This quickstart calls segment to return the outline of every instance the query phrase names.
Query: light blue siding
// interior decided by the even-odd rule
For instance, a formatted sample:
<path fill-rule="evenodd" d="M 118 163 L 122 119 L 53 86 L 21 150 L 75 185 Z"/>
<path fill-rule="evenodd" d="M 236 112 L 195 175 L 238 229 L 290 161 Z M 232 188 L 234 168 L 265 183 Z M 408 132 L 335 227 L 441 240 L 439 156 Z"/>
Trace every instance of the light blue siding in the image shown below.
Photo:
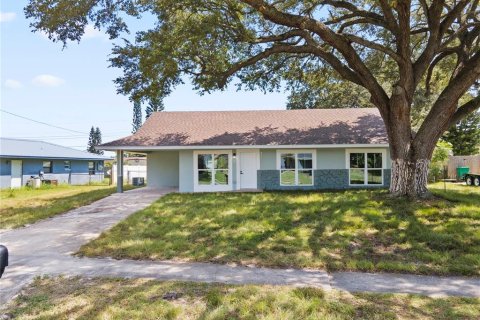
<path fill-rule="evenodd" d="M 37 176 L 41 170 L 43 172 L 43 161 L 52 161 L 52 174 L 67 174 L 70 172 L 66 169 L 65 171 L 64 160 L 37 159 L 22 159 L 23 163 L 23 175 L 33 175 Z M 70 160 L 71 166 L 71 174 L 89 174 L 88 164 L 89 160 Z M 101 164 L 103 166 L 104 161 L 95 160 L 95 173 L 103 173 L 100 171 L 98 171 L 98 164 Z"/>
<path fill-rule="evenodd" d="M 33 175 L 38 176 L 40 171 L 43 170 L 43 160 L 37 159 L 24 159 L 23 162 L 23 175 Z"/>
<path fill-rule="evenodd" d="M 156 188 L 167 187 L 179 187 L 179 151 L 161 151 L 159 152 L 153 152 L 147 155 L 147 168 L 148 186 Z"/>
<path fill-rule="evenodd" d="M 194 186 L 193 182 L 194 178 L 193 163 L 193 150 L 184 150 L 179 152 L 179 192 L 194 192 Z"/>
<path fill-rule="evenodd" d="M 344 148 L 333 148 L 331 149 L 317 149 L 316 156 L 317 169 L 346 169 L 346 152 Z"/>
<path fill-rule="evenodd" d="M 6 159 L 2 158 L 0 160 L 0 175 L 3 176 L 7 176 L 11 175 L 11 164 L 10 159 Z"/>
<path fill-rule="evenodd" d="M 272 149 L 263 149 L 261 150 L 260 151 L 260 169 L 263 170 L 276 170 L 276 150 Z"/>

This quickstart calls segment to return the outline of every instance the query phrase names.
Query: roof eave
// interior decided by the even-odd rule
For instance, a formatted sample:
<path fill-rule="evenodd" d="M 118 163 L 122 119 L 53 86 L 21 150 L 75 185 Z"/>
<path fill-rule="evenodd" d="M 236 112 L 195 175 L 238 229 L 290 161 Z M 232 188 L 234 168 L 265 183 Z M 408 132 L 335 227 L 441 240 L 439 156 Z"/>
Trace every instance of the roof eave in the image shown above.
<path fill-rule="evenodd" d="M 40 156 L 32 155 L 34 156 L 16 155 L 0 155 L 0 158 L 4 158 L 23 159 L 45 159 L 66 160 L 113 160 L 113 158 L 111 157 L 87 157 L 83 158 L 79 157 L 57 157 L 38 155 Z"/>
<path fill-rule="evenodd" d="M 323 148 L 385 148 L 389 147 L 389 143 L 380 143 L 376 144 L 326 144 L 280 145 L 198 145 L 176 146 L 103 146 L 99 146 L 98 149 L 109 151 L 123 150 L 126 151 L 146 151 L 169 150 L 190 150 L 213 149 L 294 149 Z"/>

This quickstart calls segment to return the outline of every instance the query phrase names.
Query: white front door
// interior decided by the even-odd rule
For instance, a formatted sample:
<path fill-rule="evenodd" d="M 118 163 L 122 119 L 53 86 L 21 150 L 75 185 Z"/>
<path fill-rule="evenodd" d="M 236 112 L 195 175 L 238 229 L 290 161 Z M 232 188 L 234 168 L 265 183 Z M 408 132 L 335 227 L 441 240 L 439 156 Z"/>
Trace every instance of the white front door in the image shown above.
<path fill-rule="evenodd" d="M 11 188 L 20 188 L 22 185 L 22 160 L 11 160 Z"/>
<path fill-rule="evenodd" d="M 256 189 L 257 186 L 258 154 L 257 152 L 240 152 L 239 155 L 240 185 L 240 189 Z"/>

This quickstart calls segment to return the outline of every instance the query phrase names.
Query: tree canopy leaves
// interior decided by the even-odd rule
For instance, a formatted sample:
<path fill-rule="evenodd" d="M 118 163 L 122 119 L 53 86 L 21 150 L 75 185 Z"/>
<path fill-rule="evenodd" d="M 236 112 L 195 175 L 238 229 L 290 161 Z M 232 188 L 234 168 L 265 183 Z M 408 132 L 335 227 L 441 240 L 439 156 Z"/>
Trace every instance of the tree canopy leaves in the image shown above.
<path fill-rule="evenodd" d="M 474 155 L 479 153 L 480 147 L 480 112 L 477 111 L 469 115 L 454 126 L 444 135 L 443 139 L 451 143 L 453 147 L 453 151 L 454 155 L 464 156 L 467 155 Z"/>

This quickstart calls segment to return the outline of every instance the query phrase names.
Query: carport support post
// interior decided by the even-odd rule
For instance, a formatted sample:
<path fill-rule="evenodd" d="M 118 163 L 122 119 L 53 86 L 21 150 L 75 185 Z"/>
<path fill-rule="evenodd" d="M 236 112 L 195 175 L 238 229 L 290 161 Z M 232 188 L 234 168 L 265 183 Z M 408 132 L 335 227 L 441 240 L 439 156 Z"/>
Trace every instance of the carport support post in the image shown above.
<path fill-rule="evenodd" d="M 116 154 L 117 162 L 117 193 L 123 193 L 123 150 L 117 150 L 117 156 Z"/>

